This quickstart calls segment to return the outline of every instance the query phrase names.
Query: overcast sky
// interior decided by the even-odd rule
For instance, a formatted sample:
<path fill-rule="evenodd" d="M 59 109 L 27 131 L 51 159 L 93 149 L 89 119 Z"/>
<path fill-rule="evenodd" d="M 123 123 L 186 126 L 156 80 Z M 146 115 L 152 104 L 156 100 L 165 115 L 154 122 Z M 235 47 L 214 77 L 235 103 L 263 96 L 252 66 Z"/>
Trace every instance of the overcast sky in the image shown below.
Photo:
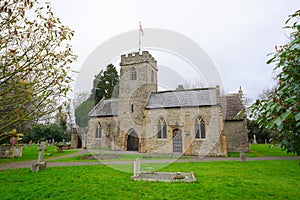
<path fill-rule="evenodd" d="M 138 29 L 138 22 L 141 21 L 143 28 L 158 28 L 171 30 L 183 34 L 201 46 L 214 63 L 220 75 L 226 92 L 236 92 L 241 85 L 247 97 L 255 99 L 262 90 L 274 85 L 271 65 L 266 65 L 267 54 L 275 51 L 274 46 L 289 42 L 287 31 L 282 29 L 288 16 L 300 8 L 300 0 L 294 0 L 197 0 L 189 0 L 185 1 L 179 0 L 154 0 L 150 1 L 112 0 L 62 0 L 50 0 L 53 10 L 63 23 L 75 31 L 75 36 L 72 42 L 75 53 L 79 55 L 77 62 L 73 64 L 73 69 L 79 70 L 89 55 L 100 45 L 114 36 L 130 30 Z M 86 90 L 90 91 L 91 81 Z M 147 37 L 147 31 L 144 36 Z M 175 70 L 178 66 L 174 66 Z"/>

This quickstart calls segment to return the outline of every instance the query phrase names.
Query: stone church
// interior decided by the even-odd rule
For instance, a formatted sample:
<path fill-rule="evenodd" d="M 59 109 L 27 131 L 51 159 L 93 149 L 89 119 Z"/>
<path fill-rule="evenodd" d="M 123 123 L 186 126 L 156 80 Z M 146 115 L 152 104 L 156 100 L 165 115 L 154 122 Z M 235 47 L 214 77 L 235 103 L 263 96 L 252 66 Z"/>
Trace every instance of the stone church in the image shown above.
<path fill-rule="evenodd" d="M 122 55 L 120 64 L 119 99 L 103 99 L 89 112 L 88 129 L 82 145 L 87 148 L 110 148 L 114 150 L 137 151 L 142 152 L 164 154 L 176 154 L 214 156 L 227 156 L 227 152 L 239 152 L 248 151 L 248 138 L 246 126 L 246 115 L 238 116 L 238 113 L 244 108 L 243 101 L 243 94 L 241 88 L 237 93 L 224 95 L 220 94 L 220 90 L 219 86 L 213 87 L 182 90 L 164 91 L 158 92 L 158 71 L 157 62 L 147 50 L 140 53 L 134 53 L 126 55 Z"/>

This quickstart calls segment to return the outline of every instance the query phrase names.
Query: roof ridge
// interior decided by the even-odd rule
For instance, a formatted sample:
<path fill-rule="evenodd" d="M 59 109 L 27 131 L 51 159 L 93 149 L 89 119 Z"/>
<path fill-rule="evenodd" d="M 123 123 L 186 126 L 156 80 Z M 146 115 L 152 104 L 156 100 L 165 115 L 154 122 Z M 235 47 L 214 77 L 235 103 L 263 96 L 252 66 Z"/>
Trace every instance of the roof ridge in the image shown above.
<path fill-rule="evenodd" d="M 180 92 L 193 91 L 208 90 L 216 90 L 216 87 L 206 87 L 204 88 L 194 88 L 190 89 L 178 90 L 170 90 L 162 91 L 154 92 L 154 94 L 164 93 L 173 92 Z"/>

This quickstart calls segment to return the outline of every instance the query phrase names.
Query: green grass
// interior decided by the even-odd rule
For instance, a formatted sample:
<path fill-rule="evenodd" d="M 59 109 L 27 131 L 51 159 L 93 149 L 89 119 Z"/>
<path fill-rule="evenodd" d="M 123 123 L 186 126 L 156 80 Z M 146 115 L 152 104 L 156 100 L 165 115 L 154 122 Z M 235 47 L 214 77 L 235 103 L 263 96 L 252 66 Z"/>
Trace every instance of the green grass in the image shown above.
<path fill-rule="evenodd" d="M 250 147 L 250 152 L 247 152 L 246 155 L 248 157 L 253 157 L 274 156 L 296 156 L 296 154 L 289 154 L 282 150 L 280 147 L 276 146 L 272 146 L 269 144 L 255 144 L 257 145 L 250 144 L 249 149 Z M 106 162 L 113 161 L 117 161 L 136 160 L 134 159 L 139 158 L 142 160 L 151 160 L 168 159 L 172 159 L 172 158 L 165 156 L 156 156 L 148 158 L 144 158 L 143 155 L 139 154 L 119 154 L 121 158 L 103 160 L 100 161 Z M 50 162 L 97 162 L 100 160 L 86 160 L 81 158 L 84 156 L 91 155 L 91 153 L 72 157 L 58 159 Z M 229 157 L 239 157 L 241 153 L 235 152 L 232 152 L 228 153 Z M 180 159 L 190 159 L 194 157 L 185 156 L 181 156 Z M 115 154 L 113 151 L 110 153 Z M 104 153 L 107 154 L 109 153 Z"/>
<path fill-rule="evenodd" d="M 271 149 L 269 144 L 260 144 L 254 145 L 250 144 L 250 152 L 246 153 L 247 157 L 251 157 L 274 156 L 295 156 L 295 154 L 288 154 L 280 148 L 276 146 L 272 146 Z M 20 162 L 25 161 L 36 160 L 38 156 L 38 152 L 35 145 L 30 147 L 28 146 L 23 148 L 23 157 L 19 158 L 15 157 L 15 158 L 0 158 L 0 164 L 14 162 Z M 145 158 L 141 155 L 129 154 L 120 154 L 121 158 L 101 160 L 105 162 L 110 161 L 119 161 L 134 160 L 139 157 L 141 160 L 147 160 L 172 159 L 172 158 L 164 156 Z M 55 146 L 48 146 L 44 154 L 44 158 L 53 158 L 73 153 L 80 151 L 78 150 L 66 150 L 62 153 L 58 153 Z M 50 162 L 96 162 L 99 160 L 85 160 L 81 159 L 83 155 L 74 156 L 73 157 L 57 159 Z M 229 157 L 240 157 L 239 153 L 228 153 Z M 193 157 L 181 156 L 180 159 L 188 159 Z M 114 154 L 113 150 L 111 153 Z M 104 150 L 109 150 L 108 148 Z"/>
<path fill-rule="evenodd" d="M 187 172 L 194 171 L 197 181 L 194 183 L 175 183 L 147 182 L 143 181 L 139 182 L 131 181 L 130 178 L 131 174 L 113 169 L 104 165 L 68 167 L 50 167 L 43 171 L 36 173 L 32 172 L 28 169 L 19 169 L 0 171 L 0 186 L 1 199 L 110 199 L 300 199 L 300 172 L 299 161 L 292 160 L 284 161 L 250 161 L 246 162 L 232 161 L 207 162 L 197 163 L 172 163 L 159 171 Z M 151 166 L 158 169 L 160 164 L 148 164 L 141 167 Z M 132 169 L 132 165 L 123 166 Z"/>
<path fill-rule="evenodd" d="M 39 152 L 38 151 L 36 146 L 35 145 L 33 146 L 27 146 L 23 148 L 23 153 L 22 157 L 5 158 L 1 158 L 0 160 L 0 164 L 14 162 L 20 162 L 33 160 L 37 160 Z M 77 152 L 80 150 L 65 150 L 62 152 L 61 153 L 57 152 L 56 147 L 57 146 L 48 146 L 46 150 L 44 152 L 44 159 L 49 158 L 61 156 Z"/>
<path fill-rule="evenodd" d="M 91 160 L 83 159 L 83 157 L 93 155 L 96 153 L 86 153 L 88 154 L 84 154 L 76 156 L 66 158 L 56 159 L 49 162 L 97 162 L 101 161 L 105 162 L 122 161 L 132 161 L 136 159 L 136 158 L 140 158 L 142 160 L 151 160 L 170 159 L 175 159 L 178 157 L 174 157 L 160 156 L 156 156 L 147 158 L 144 158 L 142 154 L 118 154 L 120 157 L 112 159 L 95 160 Z M 182 156 L 178 158 L 181 159 L 189 159 L 192 157 L 186 156 Z M 102 155 L 108 155 L 111 153 L 106 153 Z M 116 154 L 112 150 L 111 154 Z"/>
<path fill-rule="evenodd" d="M 84 154 L 76 156 L 65 158 L 57 159 L 50 161 L 53 162 L 99 162 L 99 160 L 89 160 L 81 158 L 83 157 L 93 155 L 92 153 L 86 153 L 88 154 Z M 136 160 L 134 159 L 138 158 L 142 159 L 142 155 L 136 154 L 119 154 L 120 156 L 119 158 L 111 159 L 100 160 L 101 161 L 119 161 L 132 160 Z M 105 154 L 103 155 L 107 155 L 109 154 Z M 112 153 L 113 155 L 113 152 Z"/>
<path fill-rule="evenodd" d="M 296 156 L 296 154 L 290 153 L 288 153 L 280 148 L 279 146 L 267 144 L 249 144 L 250 152 L 247 152 L 246 155 L 248 157 L 261 157 L 272 156 L 270 157 L 277 156 Z M 236 152 L 229 152 L 228 155 L 230 157 L 239 157 L 240 155 L 240 153 Z"/>

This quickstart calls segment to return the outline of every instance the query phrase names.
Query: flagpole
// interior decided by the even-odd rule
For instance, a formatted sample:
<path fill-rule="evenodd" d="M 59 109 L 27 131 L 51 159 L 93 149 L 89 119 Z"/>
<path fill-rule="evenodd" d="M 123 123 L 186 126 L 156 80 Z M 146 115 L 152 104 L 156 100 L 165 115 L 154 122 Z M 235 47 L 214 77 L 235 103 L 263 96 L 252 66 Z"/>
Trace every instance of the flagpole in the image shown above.
<path fill-rule="evenodd" d="M 138 28 L 139 34 L 139 52 L 140 54 L 141 44 L 141 32 L 140 28 L 141 26 L 141 22 L 139 22 L 139 30 Z"/>

